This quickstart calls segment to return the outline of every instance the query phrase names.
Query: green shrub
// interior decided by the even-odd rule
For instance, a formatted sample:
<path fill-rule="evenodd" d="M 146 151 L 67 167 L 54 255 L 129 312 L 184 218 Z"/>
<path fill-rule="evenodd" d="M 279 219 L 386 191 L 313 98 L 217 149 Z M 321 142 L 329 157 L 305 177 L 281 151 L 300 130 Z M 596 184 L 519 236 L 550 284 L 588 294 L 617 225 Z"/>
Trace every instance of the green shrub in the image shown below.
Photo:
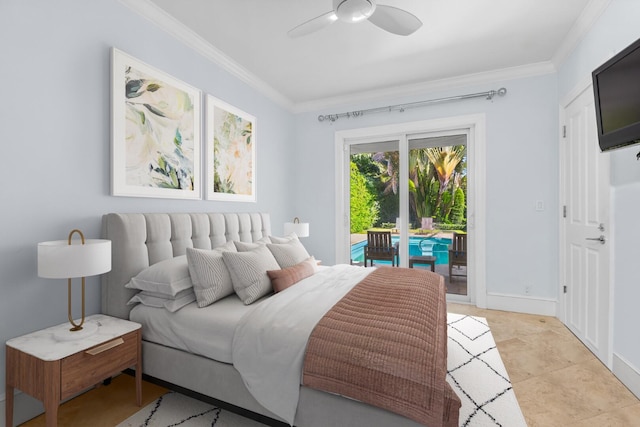
<path fill-rule="evenodd" d="M 451 223 L 434 223 L 434 228 L 439 230 L 446 231 L 462 231 L 466 230 L 466 224 L 457 223 L 459 224 Z"/>
<path fill-rule="evenodd" d="M 453 199 L 450 192 L 443 192 L 441 200 L 441 211 L 439 219 L 444 222 L 449 222 L 449 217 L 451 209 L 452 209 Z"/>
<path fill-rule="evenodd" d="M 465 201 L 465 196 L 464 191 L 460 188 L 456 188 L 454 195 L 454 203 L 451 209 L 449 219 L 451 223 L 464 223 Z"/>
<path fill-rule="evenodd" d="M 350 233 L 359 233 L 369 228 L 377 221 L 379 209 L 378 204 L 374 195 L 369 188 L 366 178 L 360 172 L 354 162 L 351 162 L 350 168 Z"/>

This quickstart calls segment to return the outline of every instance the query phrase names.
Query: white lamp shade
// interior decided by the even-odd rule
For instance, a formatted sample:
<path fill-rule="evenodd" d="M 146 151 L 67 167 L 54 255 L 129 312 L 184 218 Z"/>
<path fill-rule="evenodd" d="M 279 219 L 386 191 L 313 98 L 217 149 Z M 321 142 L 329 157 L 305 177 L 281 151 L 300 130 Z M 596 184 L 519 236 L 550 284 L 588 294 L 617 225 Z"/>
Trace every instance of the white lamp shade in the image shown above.
<path fill-rule="evenodd" d="M 288 222 L 284 224 L 284 234 L 287 235 L 294 233 L 299 237 L 309 237 L 309 223 L 293 222 Z"/>
<path fill-rule="evenodd" d="M 87 239 L 84 244 L 77 242 L 73 242 L 70 246 L 67 240 L 51 241 L 38 243 L 38 276 L 45 278 L 71 278 L 84 277 L 102 274 L 111 270 L 111 240 Z"/>

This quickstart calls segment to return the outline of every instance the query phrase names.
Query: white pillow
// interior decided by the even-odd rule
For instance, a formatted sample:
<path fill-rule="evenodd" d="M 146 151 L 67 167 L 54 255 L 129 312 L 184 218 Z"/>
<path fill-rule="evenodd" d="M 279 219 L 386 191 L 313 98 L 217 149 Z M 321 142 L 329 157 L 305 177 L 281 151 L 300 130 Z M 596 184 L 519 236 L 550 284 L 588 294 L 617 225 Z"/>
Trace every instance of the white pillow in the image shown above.
<path fill-rule="evenodd" d="M 298 239 L 298 236 L 294 233 L 292 233 L 287 236 L 283 237 L 269 236 L 270 242 L 275 244 L 286 243 L 290 242 L 291 240 Z"/>
<path fill-rule="evenodd" d="M 185 289 L 177 294 L 175 297 L 167 297 L 163 294 L 147 291 L 142 291 L 133 296 L 127 303 L 129 305 L 140 303 L 146 306 L 164 308 L 171 312 L 174 312 L 191 303 L 197 299 L 192 289 Z"/>
<path fill-rule="evenodd" d="M 150 266 L 143 270 L 126 284 L 125 287 L 131 289 L 136 289 L 144 291 L 149 291 L 172 297 L 176 296 L 179 292 L 193 287 L 192 281 L 190 275 L 186 255 L 176 257 L 164 260 Z"/>
<path fill-rule="evenodd" d="M 222 253 L 226 251 L 236 252 L 236 248 L 232 241 L 230 245 L 226 244 L 213 250 L 207 250 L 188 248 L 186 254 L 195 294 L 198 303 L 198 307 L 205 307 L 233 293 L 234 291 L 231 277 L 222 257 Z"/>
<path fill-rule="evenodd" d="M 279 243 L 267 244 L 267 247 L 273 255 L 281 268 L 291 267 L 309 258 L 309 254 L 297 237 L 295 237 L 286 243 Z"/>
<path fill-rule="evenodd" d="M 277 262 L 269 250 L 264 245 L 250 251 L 242 252 L 223 252 L 222 256 L 231 276 L 234 290 L 245 305 L 251 304 L 258 299 L 272 291 L 272 287 L 271 282 L 267 274 L 267 270 L 275 270 L 280 268 Z"/>
<path fill-rule="evenodd" d="M 253 250 L 261 246 L 265 247 L 266 243 L 264 242 L 245 242 L 235 241 L 234 243 L 237 250 L 237 252 L 244 252 Z"/>
<path fill-rule="evenodd" d="M 247 242 L 237 241 L 233 242 L 238 252 L 250 251 L 260 246 L 264 246 L 265 244 L 272 243 L 269 237 L 266 236 L 254 242 Z"/>
<path fill-rule="evenodd" d="M 226 243 L 213 248 L 213 250 L 224 251 L 231 251 L 235 252 L 236 251 L 236 247 L 233 241 L 227 241 Z"/>

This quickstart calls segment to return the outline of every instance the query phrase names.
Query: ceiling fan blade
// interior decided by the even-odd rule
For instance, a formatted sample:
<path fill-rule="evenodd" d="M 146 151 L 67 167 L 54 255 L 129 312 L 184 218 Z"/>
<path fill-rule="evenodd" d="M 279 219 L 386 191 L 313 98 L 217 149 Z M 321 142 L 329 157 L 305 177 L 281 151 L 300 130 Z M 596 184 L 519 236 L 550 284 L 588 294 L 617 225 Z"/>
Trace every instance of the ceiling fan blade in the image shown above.
<path fill-rule="evenodd" d="M 367 19 L 375 25 L 387 31 L 398 35 L 407 36 L 413 33 L 422 26 L 422 22 L 414 15 L 404 10 L 390 6 L 382 5 L 377 5 L 374 13 Z"/>
<path fill-rule="evenodd" d="M 294 38 L 303 36 L 319 30 L 328 26 L 334 22 L 338 19 L 334 11 L 332 11 L 314 18 L 313 18 L 295 27 L 287 32 L 288 36 Z"/>

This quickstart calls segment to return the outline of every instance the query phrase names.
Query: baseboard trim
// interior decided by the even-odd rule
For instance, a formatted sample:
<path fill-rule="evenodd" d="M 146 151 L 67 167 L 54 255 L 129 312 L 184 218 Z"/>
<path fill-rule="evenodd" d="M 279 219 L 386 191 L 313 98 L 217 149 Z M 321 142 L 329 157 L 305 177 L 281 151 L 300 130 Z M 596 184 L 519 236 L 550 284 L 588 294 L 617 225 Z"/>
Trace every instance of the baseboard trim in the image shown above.
<path fill-rule="evenodd" d="M 614 352 L 613 356 L 612 371 L 615 376 L 637 397 L 640 398 L 640 370 L 635 367 L 620 355 Z"/>
<path fill-rule="evenodd" d="M 487 293 L 487 308 L 491 309 L 516 312 L 530 314 L 550 316 L 557 317 L 557 300 L 535 297 L 497 293 Z"/>

